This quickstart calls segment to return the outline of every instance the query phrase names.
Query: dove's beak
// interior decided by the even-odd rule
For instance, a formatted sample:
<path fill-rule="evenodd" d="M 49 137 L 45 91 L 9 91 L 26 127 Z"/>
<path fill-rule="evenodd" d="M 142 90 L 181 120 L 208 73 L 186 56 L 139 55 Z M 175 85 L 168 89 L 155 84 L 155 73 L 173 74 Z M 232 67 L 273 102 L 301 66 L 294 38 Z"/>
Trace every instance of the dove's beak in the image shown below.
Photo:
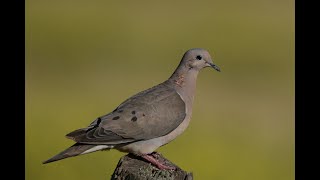
<path fill-rule="evenodd" d="M 219 72 L 220 72 L 220 68 L 216 65 L 212 63 L 208 63 L 210 66 L 211 67 Z"/>

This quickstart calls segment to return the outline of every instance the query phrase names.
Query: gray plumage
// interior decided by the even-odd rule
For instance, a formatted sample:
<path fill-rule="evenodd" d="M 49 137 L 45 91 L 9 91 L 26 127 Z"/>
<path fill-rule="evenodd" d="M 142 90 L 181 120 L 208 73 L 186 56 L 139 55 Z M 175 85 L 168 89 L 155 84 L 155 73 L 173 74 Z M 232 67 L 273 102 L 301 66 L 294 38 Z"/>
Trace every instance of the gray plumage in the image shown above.
<path fill-rule="evenodd" d="M 53 157 L 49 159 L 42 163 L 44 163 L 44 164 L 60 160 L 66 158 L 75 156 L 80 155 L 78 154 L 94 147 L 96 145 L 85 144 L 75 143 L 75 144 L 65 150 Z"/>
<path fill-rule="evenodd" d="M 159 147 L 171 141 L 183 132 L 188 125 L 191 118 L 193 101 L 195 89 L 196 79 L 198 73 L 200 69 L 211 66 L 217 70 L 220 69 L 213 64 L 209 53 L 203 49 L 191 49 L 185 53 L 178 67 L 169 79 L 160 84 L 139 93 L 133 96 L 122 103 L 112 112 L 98 118 L 91 123 L 88 127 L 76 130 L 66 135 L 66 137 L 75 141 L 74 145 L 43 163 L 47 163 L 70 157 L 105 149 L 110 149 L 114 148 L 121 151 L 133 153 L 138 155 L 150 153 Z"/>

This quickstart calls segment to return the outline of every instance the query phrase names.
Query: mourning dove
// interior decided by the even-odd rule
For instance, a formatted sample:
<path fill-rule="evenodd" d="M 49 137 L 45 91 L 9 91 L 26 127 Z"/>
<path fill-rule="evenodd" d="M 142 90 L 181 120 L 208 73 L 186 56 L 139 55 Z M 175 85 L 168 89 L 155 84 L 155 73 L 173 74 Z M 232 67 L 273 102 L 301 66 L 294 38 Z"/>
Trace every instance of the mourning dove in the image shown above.
<path fill-rule="evenodd" d="M 188 126 L 191 119 L 193 102 L 195 93 L 197 76 L 200 70 L 206 67 L 211 67 L 216 70 L 220 71 L 219 67 L 214 64 L 210 55 L 206 49 L 195 48 L 186 51 L 174 73 L 165 81 L 155 86 L 141 92 L 129 98 L 122 103 L 113 111 L 94 120 L 88 127 L 76 130 L 66 135 L 66 137 L 75 141 L 76 143 L 70 147 L 53 157 L 43 162 L 44 164 L 70 157 L 81 155 L 101 150 L 117 149 L 122 152 L 126 152 L 134 154 L 143 158 L 160 169 L 174 169 L 159 162 L 155 157 L 156 153 L 154 151 L 158 148 L 168 143 L 184 132 Z"/>

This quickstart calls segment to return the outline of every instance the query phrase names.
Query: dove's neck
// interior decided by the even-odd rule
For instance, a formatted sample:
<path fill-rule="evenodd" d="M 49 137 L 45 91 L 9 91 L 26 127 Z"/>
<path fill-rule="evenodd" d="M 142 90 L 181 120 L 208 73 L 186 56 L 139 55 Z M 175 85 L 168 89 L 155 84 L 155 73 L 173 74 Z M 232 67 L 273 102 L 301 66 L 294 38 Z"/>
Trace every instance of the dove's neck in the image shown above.
<path fill-rule="evenodd" d="M 190 105 L 189 109 L 191 110 L 194 98 L 195 93 L 197 76 L 199 72 L 199 71 L 195 69 L 191 69 L 184 66 L 179 66 L 171 76 L 168 80 L 173 86 L 177 92 L 178 92 L 185 102 L 185 103 Z"/>

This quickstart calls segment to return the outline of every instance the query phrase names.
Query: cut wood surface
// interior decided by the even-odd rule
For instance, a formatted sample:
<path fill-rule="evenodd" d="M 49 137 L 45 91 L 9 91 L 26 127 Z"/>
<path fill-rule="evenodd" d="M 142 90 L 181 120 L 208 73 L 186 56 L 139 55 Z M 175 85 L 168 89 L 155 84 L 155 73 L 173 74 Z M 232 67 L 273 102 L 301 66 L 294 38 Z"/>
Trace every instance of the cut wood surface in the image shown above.
<path fill-rule="evenodd" d="M 111 180 L 193 180 L 193 176 L 192 173 L 189 173 L 183 170 L 165 158 L 160 154 L 157 158 L 160 162 L 164 162 L 165 165 L 173 166 L 176 167 L 176 170 L 160 170 L 156 167 L 152 165 L 148 162 L 141 158 L 132 154 L 127 154 L 120 159 L 114 172 L 111 177 Z"/>

